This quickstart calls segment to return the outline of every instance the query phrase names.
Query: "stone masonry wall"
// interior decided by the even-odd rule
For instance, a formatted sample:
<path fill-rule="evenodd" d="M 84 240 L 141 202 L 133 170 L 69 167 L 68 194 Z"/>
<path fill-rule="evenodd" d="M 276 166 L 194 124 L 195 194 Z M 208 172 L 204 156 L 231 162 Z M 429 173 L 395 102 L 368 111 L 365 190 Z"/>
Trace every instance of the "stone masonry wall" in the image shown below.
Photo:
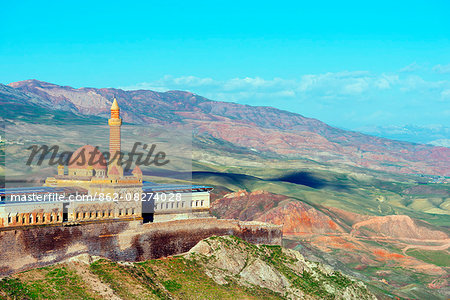
<path fill-rule="evenodd" d="M 139 221 L 119 221 L 87 224 L 75 226 L 48 226 L 10 229 L 0 231 L 0 276 L 3 276 L 29 269 L 49 265 L 83 253 L 105 257 L 112 260 L 131 261 L 139 261 L 163 257 L 183 253 L 188 251 L 201 240 L 213 235 L 235 235 L 252 243 L 281 244 L 282 228 L 278 226 L 261 223 L 241 222 L 234 220 L 220 220 L 213 218 L 181 220 L 160 223 L 153 223 L 143 224 Z"/>

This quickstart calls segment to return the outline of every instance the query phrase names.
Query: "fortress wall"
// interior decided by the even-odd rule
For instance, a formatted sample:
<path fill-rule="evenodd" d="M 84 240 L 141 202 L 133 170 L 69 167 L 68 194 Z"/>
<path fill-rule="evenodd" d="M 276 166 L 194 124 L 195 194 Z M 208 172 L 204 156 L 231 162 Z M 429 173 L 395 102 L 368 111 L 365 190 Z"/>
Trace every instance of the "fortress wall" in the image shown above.
<path fill-rule="evenodd" d="M 201 240 L 213 235 L 236 235 L 252 243 L 281 244 L 282 230 L 280 226 L 244 223 L 234 220 L 220 220 L 213 218 L 197 219 L 180 220 L 161 223 L 153 223 L 143 224 L 139 221 L 121 221 L 87 224 L 76 226 L 51 226 L 20 228 L 0 231 L 0 277 L 32 268 L 40 267 L 59 262 L 71 257 L 84 253 L 108 258 L 112 260 L 131 261 L 139 261 L 184 253 L 188 251 Z"/>

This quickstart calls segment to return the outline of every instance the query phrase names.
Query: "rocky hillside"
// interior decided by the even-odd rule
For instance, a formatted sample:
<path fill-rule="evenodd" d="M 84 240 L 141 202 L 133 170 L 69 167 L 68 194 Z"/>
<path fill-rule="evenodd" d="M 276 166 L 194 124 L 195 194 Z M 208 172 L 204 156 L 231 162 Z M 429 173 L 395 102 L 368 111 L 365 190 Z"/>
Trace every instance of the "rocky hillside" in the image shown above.
<path fill-rule="evenodd" d="M 362 279 L 367 283 L 402 297 L 422 299 L 427 298 L 446 299 L 450 294 L 448 283 L 448 276 L 450 261 L 449 249 L 450 241 L 447 228 L 432 225 L 425 221 L 405 215 L 394 215 L 378 216 L 366 214 L 360 214 L 333 207 L 318 204 L 310 205 L 297 199 L 264 191 L 239 191 L 221 196 L 213 202 L 211 210 L 217 217 L 247 220 L 267 221 L 274 224 L 283 225 L 284 245 L 289 248 L 296 249 L 310 259 L 321 261 L 335 269 Z"/>
<path fill-rule="evenodd" d="M 227 194 L 212 203 L 211 211 L 216 217 L 227 219 L 236 219 L 244 221 L 264 221 L 274 224 L 283 225 L 283 235 L 302 235 L 306 233 L 325 234 L 347 233 L 358 236 L 381 237 L 396 239 L 439 240 L 446 240 L 450 236 L 425 222 L 414 219 L 406 215 L 396 215 L 378 216 L 362 215 L 330 207 L 315 208 L 305 202 L 285 196 L 264 191 L 258 191 L 250 192 L 242 190 L 237 192 Z"/>
<path fill-rule="evenodd" d="M 393 238 L 404 239 L 433 240 L 444 240 L 449 238 L 448 235 L 443 232 L 437 230 L 433 230 L 429 228 L 422 222 L 413 219 L 405 215 L 391 215 L 387 216 L 381 216 L 371 217 L 367 220 L 355 223 L 352 227 L 353 227 L 352 233 L 357 234 L 362 234 L 370 235 L 375 233 L 381 236 Z"/>
<path fill-rule="evenodd" d="M 28 123 L 47 124 L 60 124 L 68 120 L 71 120 L 77 124 L 83 124 L 100 122 L 101 118 L 94 116 L 87 116 L 77 113 L 75 109 L 65 109 L 71 105 L 56 105 L 47 99 L 32 94 L 28 94 L 8 86 L 0 84 L 0 104 L 2 108 L 0 112 L 0 119 L 8 121 L 23 121 Z"/>
<path fill-rule="evenodd" d="M 0 280 L 0 296 L 4 299 L 156 299 L 376 299 L 364 284 L 320 264 L 305 260 L 300 253 L 277 246 L 256 246 L 232 237 L 212 237 L 200 242 L 186 255 L 137 263 L 113 262 L 105 259 L 82 256 L 76 257 L 57 265 L 28 271 Z"/>
<path fill-rule="evenodd" d="M 211 212 L 218 217 L 227 219 L 252 220 L 264 221 L 279 225 L 283 225 L 283 234 L 322 233 L 331 233 L 344 232 L 345 230 L 327 215 L 307 204 L 290 198 L 283 195 L 279 195 L 264 191 L 256 191 L 252 192 L 240 191 L 239 192 L 231 193 L 213 202 Z"/>
<path fill-rule="evenodd" d="M 145 90 L 129 91 L 107 88 L 100 89 L 90 88 L 75 89 L 67 86 L 60 86 L 35 80 L 26 80 L 8 85 L 23 95 L 29 96 L 28 100 L 39 106 L 70 112 L 77 115 L 90 115 L 107 117 L 112 100 L 115 95 L 119 101 L 124 120 L 131 123 L 188 124 L 193 126 L 197 137 L 203 136 L 233 144 L 237 147 L 244 147 L 260 153 L 270 153 L 283 157 L 302 157 L 324 162 L 341 163 L 395 172 L 449 175 L 450 165 L 450 149 L 384 139 L 331 127 L 320 121 L 285 111 L 269 107 L 257 107 L 233 103 L 212 101 L 189 92 L 173 91 L 162 93 Z M 13 98 L 4 94 L 5 88 L 0 89 L 0 101 L 6 97 Z M 11 106 L 13 101 L 9 101 L 7 106 Z"/>

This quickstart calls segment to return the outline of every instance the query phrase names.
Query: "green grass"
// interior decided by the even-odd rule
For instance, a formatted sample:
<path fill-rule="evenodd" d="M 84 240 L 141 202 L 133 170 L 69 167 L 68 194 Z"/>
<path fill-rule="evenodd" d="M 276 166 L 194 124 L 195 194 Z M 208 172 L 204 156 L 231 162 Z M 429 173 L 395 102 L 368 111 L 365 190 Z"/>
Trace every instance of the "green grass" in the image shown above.
<path fill-rule="evenodd" d="M 181 290 L 182 285 L 174 280 L 167 280 L 163 282 L 164 287 L 170 292 L 174 292 L 179 290 L 180 288 Z"/>
<path fill-rule="evenodd" d="M 282 297 L 270 291 L 257 287 L 248 288 L 239 285 L 230 278 L 229 284 L 221 285 L 217 283 L 205 274 L 204 270 L 201 265 L 194 261 L 188 260 L 182 257 L 160 260 L 152 260 L 140 263 L 145 269 L 158 275 L 166 289 L 174 295 L 182 299 L 280 299 Z"/>
<path fill-rule="evenodd" d="M 95 299 L 94 295 L 85 285 L 81 278 L 73 271 L 66 268 L 66 267 L 53 266 L 51 267 L 41 268 L 22 273 L 19 278 L 9 277 L 5 278 L 0 281 L 0 294 L 13 299 Z M 23 281 L 25 277 L 27 281 Z"/>
<path fill-rule="evenodd" d="M 22 299 L 27 298 L 34 299 L 38 299 L 38 294 L 31 290 L 26 284 L 22 283 L 19 279 L 7 277 L 0 280 L 0 295 L 3 297 L 9 297 L 15 299 Z"/>
<path fill-rule="evenodd" d="M 248 191 L 265 190 L 275 194 L 279 194 L 303 201 L 311 205 L 320 205 L 339 208 L 348 211 L 365 215 L 381 215 L 404 214 L 414 218 L 423 220 L 437 226 L 446 226 L 450 220 L 450 206 L 448 198 L 444 197 L 437 198 L 434 194 L 443 190 L 450 191 L 450 185 L 427 185 L 427 200 L 423 201 L 424 195 L 406 194 L 402 192 L 408 189 L 421 186 L 413 181 L 414 177 L 410 175 L 395 174 L 348 167 L 348 166 L 324 168 L 318 164 L 295 161 L 287 161 L 278 160 L 269 162 L 262 167 L 237 166 L 228 167 L 203 163 L 195 163 L 195 170 L 200 173 L 193 173 L 193 181 L 199 184 L 210 185 L 218 189 L 229 191 L 244 190 Z M 305 185 L 277 180 L 285 176 L 299 171 L 308 173 L 315 179 L 323 183 L 322 187 L 316 188 Z M 214 173 L 201 173 L 203 172 L 216 172 Z M 377 199 L 382 198 L 382 203 Z M 295 168 L 298 164 L 299 168 Z"/>
<path fill-rule="evenodd" d="M 121 297 L 127 299 L 169 299 L 168 295 L 156 284 L 152 278 L 151 274 L 146 273 L 139 265 L 125 266 L 120 265 L 117 263 L 105 259 L 101 259 L 91 264 L 90 267 L 91 272 L 98 276 L 101 280 L 103 282 L 112 288 L 115 293 Z"/>
<path fill-rule="evenodd" d="M 438 266 L 445 267 L 449 267 L 450 265 L 450 256 L 448 252 L 443 250 L 441 251 L 424 250 L 420 249 L 411 249 L 407 250 L 406 254 L 414 257 L 425 262 L 433 264 Z"/>

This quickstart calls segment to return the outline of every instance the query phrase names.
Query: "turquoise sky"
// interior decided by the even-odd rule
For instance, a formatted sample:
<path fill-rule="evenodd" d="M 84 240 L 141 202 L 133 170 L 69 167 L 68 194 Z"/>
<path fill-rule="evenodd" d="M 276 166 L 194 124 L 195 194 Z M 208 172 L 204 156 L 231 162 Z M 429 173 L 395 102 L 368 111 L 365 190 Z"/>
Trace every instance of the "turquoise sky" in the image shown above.
<path fill-rule="evenodd" d="M 188 90 L 215 100 L 230 101 L 254 105 L 269 105 L 317 118 L 330 124 L 355 129 L 365 126 L 449 124 L 450 112 L 450 1 L 147 1 L 143 2 L 85 1 L 5 1 L 1 3 L 0 18 L 0 83 L 6 83 L 33 78 L 58 84 L 79 87 L 115 87 L 129 89 L 143 88 L 163 91 L 171 89 Z"/>

